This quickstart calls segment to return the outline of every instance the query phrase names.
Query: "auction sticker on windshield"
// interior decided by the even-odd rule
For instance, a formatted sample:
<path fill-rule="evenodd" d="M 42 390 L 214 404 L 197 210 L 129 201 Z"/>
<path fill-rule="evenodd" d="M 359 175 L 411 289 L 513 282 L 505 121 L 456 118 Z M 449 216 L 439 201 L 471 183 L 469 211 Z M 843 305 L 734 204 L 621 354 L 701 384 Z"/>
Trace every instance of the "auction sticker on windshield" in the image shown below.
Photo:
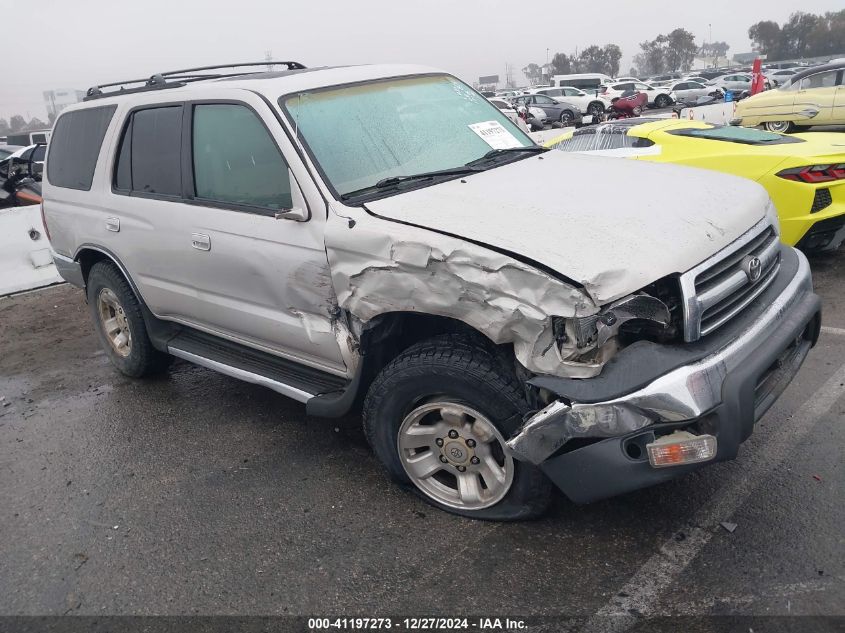
<path fill-rule="evenodd" d="M 474 132 L 493 149 L 507 149 L 511 148 L 522 147 L 522 143 L 497 121 L 487 121 L 478 123 L 470 124 L 467 126 Z"/>

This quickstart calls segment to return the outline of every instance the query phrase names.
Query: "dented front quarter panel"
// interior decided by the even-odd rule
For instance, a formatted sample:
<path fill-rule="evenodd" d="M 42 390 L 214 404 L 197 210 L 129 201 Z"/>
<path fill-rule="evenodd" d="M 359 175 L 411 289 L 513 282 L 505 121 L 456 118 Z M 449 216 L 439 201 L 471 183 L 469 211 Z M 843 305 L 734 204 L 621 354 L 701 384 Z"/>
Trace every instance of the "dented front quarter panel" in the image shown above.
<path fill-rule="evenodd" d="M 528 371 L 572 377 L 587 377 L 599 373 L 601 365 L 580 364 L 562 356 L 553 334 L 552 317 L 581 317 L 598 313 L 598 308 L 582 290 L 516 259 L 470 242 L 433 231 L 375 217 L 362 208 L 335 207 L 330 214 L 326 227 L 326 246 L 339 307 L 361 322 L 367 322 L 382 314 L 398 312 L 414 312 L 458 319 L 485 335 L 496 344 L 513 343 L 515 357 Z"/>

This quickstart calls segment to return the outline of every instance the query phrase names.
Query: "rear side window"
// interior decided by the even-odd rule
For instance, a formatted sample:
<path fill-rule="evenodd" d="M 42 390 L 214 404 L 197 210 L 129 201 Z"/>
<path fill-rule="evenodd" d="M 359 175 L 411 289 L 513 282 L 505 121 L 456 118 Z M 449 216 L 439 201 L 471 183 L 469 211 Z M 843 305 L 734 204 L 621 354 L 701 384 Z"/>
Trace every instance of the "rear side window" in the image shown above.
<path fill-rule="evenodd" d="M 195 192 L 198 199 L 277 210 L 292 208 L 291 188 L 288 166 L 266 128 L 254 112 L 246 106 L 231 104 L 204 104 L 194 106 L 192 144 Z"/>
<path fill-rule="evenodd" d="M 114 183 L 116 189 L 144 194 L 172 196 L 181 196 L 181 152 L 182 106 L 167 106 L 133 111 L 125 128 L 118 152 Z"/>
<path fill-rule="evenodd" d="M 59 117 L 52 134 L 50 146 L 50 157 L 47 163 L 47 179 L 53 186 L 86 191 L 90 190 L 98 157 L 106 131 L 117 106 L 112 105 L 69 112 Z"/>

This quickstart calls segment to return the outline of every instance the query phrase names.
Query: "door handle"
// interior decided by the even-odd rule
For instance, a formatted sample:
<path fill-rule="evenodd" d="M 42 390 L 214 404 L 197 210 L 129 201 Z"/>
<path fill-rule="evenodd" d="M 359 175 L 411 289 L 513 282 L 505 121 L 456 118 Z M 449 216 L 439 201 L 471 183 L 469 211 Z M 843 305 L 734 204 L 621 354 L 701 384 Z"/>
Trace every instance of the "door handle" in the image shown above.
<path fill-rule="evenodd" d="M 206 251 L 210 251 L 210 238 L 208 235 L 199 233 L 192 233 L 191 238 L 191 246 L 197 250 Z"/>

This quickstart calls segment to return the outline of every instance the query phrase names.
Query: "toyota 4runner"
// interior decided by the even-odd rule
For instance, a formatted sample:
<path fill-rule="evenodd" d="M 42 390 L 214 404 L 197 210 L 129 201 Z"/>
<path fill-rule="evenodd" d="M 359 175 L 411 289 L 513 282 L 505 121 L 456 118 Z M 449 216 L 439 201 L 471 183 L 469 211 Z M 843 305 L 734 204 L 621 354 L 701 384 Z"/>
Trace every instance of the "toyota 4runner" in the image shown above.
<path fill-rule="evenodd" d="M 211 67 L 162 73 L 146 80 L 93 87 L 83 103 L 65 110 L 56 123 L 47 159 L 42 210 L 58 269 L 65 280 L 84 289 L 99 338 L 113 364 L 134 378 L 165 370 L 173 356 L 261 385 L 305 403 L 308 415 L 330 417 L 361 409 L 366 438 L 390 475 L 442 509 L 473 517 L 506 520 L 539 515 L 547 506 L 554 483 L 575 502 L 587 502 L 651 485 L 735 455 L 755 424 L 794 376 L 820 332 L 820 307 L 804 255 L 780 243 L 777 217 L 765 190 L 749 180 L 688 168 L 544 151 L 476 91 L 447 73 L 416 66 L 383 65 L 310 69 L 286 61 L 276 70 Z M 600 185 L 663 191 L 663 196 L 615 206 L 594 195 Z M 704 192 L 697 202 L 671 207 L 662 201 L 689 197 L 689 191 Z"/>

